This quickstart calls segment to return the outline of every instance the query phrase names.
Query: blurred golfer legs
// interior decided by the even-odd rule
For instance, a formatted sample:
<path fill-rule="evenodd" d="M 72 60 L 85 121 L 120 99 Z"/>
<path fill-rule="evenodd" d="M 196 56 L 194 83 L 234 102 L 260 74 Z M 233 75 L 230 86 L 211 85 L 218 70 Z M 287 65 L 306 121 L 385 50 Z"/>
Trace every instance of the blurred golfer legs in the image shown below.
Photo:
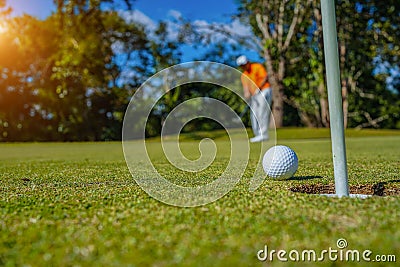
<path fill-rule="evenodd" d="M 268 130 L 269 123 L 271 111 L 270 107 L 272 102 L 272 92 L 271 88 L 267 88 L 261 91 L 260 91 L 251 97 L 251 101 L 250 105 L 251 109 L 250 116 L 252 127 L 253 132 L 255 137 L 251 138 L 249 142 L 260 142 L 269 139 Z"/>

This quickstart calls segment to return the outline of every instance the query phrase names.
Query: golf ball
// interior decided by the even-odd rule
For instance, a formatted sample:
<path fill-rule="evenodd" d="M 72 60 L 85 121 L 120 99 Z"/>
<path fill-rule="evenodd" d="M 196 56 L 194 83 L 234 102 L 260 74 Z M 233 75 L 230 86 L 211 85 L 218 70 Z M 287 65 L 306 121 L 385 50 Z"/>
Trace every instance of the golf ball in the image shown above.
<path fill-rule="evenodd" d="M 269 149 L 264 155 L 263 160 L 263 167 L 266 174 L 272 178 L 277 179 L 287 179 L 293 176 L 297 170 L 298 166 L 298 159 L 296 154 L 291 148 L 281 145 L 277 145 L 279 146 L 274 146 Z"/>

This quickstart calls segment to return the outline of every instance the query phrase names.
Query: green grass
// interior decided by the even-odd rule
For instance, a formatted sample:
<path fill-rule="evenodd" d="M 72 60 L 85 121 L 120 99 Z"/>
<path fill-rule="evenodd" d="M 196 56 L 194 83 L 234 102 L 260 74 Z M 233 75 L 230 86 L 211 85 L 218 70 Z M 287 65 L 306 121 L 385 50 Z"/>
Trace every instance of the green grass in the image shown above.
<path fill-rule="evenodd" d="M 268 179 L 253 193 L 248 191 L 249 182 L 257 162 L 260 145 L 252 144 L 249 164 L 241 181 L 232 191 L 218 201 L 205 206 L 193 208 L 182 208 L 165 205 L 150 197 L 136 184 L 126 167 L 120 142 L 94 143 L 36 143 L 0 144 L 0 266 L 225 266 L 263 266 L 256 258 L 257 251 L 263 248 L 292 250 L 312 249 L 319 251 L 330 248 L 336 249 L 336 239 L 343 238 L 347 239 L 349 249 L 372 250 L 374 254 L 396 254 L 398 264 L 400 260 L 400 196 L 376 197 L 365 199 L 341 199 L 290 192 L 289 187 L 306 184 L 329 184 L 333 182 L 333 174 L 329 131 L 312 129 L 282 129 L 277 132 L 279 144 L 289 145 L 295 150 L 299 158 L 299 168 L 296 174 L 297 179 L 286 181 L 275 181 Z M 346 136 L 350 186 L 386 182 L 394 187 L 400 187 L 400 131 L 359 131 L 349 130 Z M 224 169 L 229 159 L 229 147 L 226 136 L 217 131 L 217 158 L 209 168 L 198 174 L 191 174 L 177 170 L 167 163 L 163 156 L 159 142 L 155 139 L 146 146 L 158 170 L 172 181 L 186 185 L 201 184 L 215 179 Z M 189 157 L 199 155 L 197 138 L 214 136 L 210 133 L 198 133 L 194 136 L 183 136 L 182 150 Z M 354 265 L 365 266 L 365 262 L 355 263 L 326 261 L 318 264 L 326 266 L 343 266 Z M 267 265 L 291 266 L 295 263 L 281 263 L 275 259 Z M 317 263 L 304 263 L 300 265 L 313 266 Z M 397 266 L 394 262 L 385 265 Z"/>

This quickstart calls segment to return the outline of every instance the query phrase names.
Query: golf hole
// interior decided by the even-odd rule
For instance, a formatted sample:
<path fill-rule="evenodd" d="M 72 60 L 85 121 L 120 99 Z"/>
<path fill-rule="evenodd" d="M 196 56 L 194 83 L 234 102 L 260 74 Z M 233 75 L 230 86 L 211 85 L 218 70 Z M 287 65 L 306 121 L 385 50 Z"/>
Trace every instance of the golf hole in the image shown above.
<path fill-rule="evenodd" d="M 349 185 L 350 194 L 358 194 L 374 196 L 400 196 L 400 183 L 399 185 L 400 180 L 396 180 L 398 181 L 380 182 L 374 184 L 358 185 Z M 291 187 L 289 190 L 296 193 L 317 194 L 335 194 L 335 184 L 304 184 Z"/>

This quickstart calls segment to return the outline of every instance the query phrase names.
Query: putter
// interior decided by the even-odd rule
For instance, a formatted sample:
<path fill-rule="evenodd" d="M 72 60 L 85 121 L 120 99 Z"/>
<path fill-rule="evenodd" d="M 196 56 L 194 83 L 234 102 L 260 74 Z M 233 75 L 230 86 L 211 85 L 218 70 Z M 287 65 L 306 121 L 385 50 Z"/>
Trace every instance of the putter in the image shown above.
<path fill-rule="evenodd" d="M 241 121 L 243 117 L 244 116 L 245 116 L 250 107 L 249 105 L 246 105 L 244 109 L 242 111 L 238 116 L 239 116 L 239 118 L 235 118 L 231 121 L 234 122 L 236 123 L 241 122 Z"/>

